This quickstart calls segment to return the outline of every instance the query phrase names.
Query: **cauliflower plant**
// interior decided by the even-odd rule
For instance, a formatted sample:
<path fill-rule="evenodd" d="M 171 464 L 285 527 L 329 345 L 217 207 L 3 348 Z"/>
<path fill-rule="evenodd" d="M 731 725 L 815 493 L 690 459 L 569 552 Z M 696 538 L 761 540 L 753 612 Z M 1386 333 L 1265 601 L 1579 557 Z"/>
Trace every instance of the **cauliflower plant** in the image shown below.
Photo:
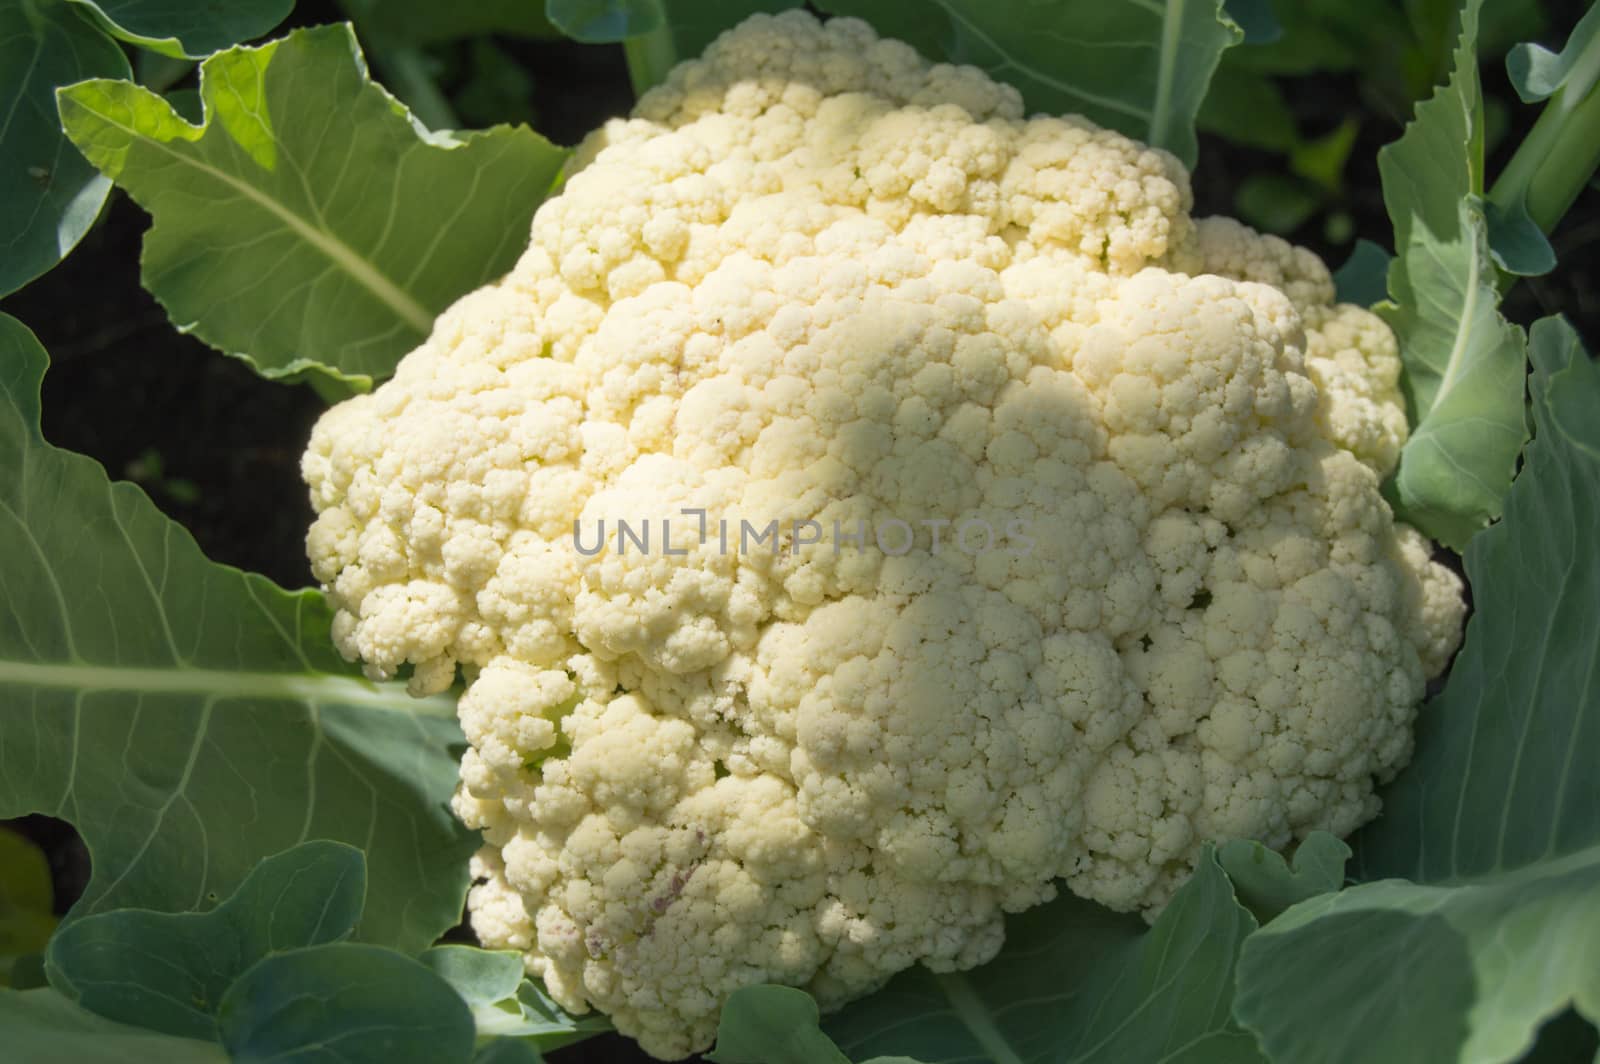
<path fill-rule="evenodd" d="M 1117 909 L 1154 912 L 1189 874 L 1205 839 L 1246 836 L 1283 848 L 1316 828 L 1345 835 L 1378 812 L 1373 788 L 1407 762 L 1415 706 L 1460 639 L 1461 587 L 1415 531 L 1395 523 L 1378 490 L 1406 435 L 1393 335 L 1366 310 L 1335 303 L 1328 271 L 1313 254 L 1224 219 L 1191 220 L 1187 175 L 1171 156 L 1075 117 L 1024 117 L 1018 93 L 971 68 L 930 63 L 854 19 L 752 17 L 587 141 L 563 192 L 538 210 L 529 248 L 510 276 L 457 302 L 387 384 L 324 415 L 303 462 L 316 511 L 308 551 L 338 610 L 335 639 L 379 677 L 410 667 L 413 690 L 433 693 L 466 676 L 458 712 L 469 743 L 455 810 L 484 836 L 470 910 L 486 946 L 518 949 L 562 1006 L 601 1009 L 654 1055 L 674 1058 L 710 1044 L 719 1005 L 733 989 L 765 980 L 802 986 L 834 1006 L 917 962 L 945 971 L 982 964 L 1002 945 L 1002 917 L 1068 889 Z"/>

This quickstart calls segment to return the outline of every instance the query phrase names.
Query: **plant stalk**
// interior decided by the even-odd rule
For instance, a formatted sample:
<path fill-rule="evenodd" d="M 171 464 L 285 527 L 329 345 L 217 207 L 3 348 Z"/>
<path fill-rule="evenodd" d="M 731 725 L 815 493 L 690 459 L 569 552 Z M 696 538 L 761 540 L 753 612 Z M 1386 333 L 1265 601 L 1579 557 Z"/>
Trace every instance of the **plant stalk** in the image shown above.
<path fill-rule="evenodd" d="M 1547 235 L 1555 228 L 1600 165 L 1600 34 L 1591 40 L 1560 89 L 1550 97 L 1537 121 L 1514 153 L 1488 193 L 1488 201 L 1503 210 L 1513 210 L 1520 201 L 1535 224 Z M 1501 275 L 1502 292 L 1515 280 L 1511 275 Z"/>

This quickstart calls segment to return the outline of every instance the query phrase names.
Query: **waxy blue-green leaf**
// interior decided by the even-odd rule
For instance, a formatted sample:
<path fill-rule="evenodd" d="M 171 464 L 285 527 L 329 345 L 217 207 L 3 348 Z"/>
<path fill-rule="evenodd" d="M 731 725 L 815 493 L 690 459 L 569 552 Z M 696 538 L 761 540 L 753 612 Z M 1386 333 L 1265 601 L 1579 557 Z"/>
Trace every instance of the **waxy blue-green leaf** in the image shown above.
<path fill-rule="evenodd" d="M 219 1064 L 229 1064 L 227 1054 L 214 1043 L 172 1037 L 112 1022 L 83 1009 L 53 989 L 42 988 L 25 991 L 0 991 L 0 1034 L 6 1059 L 26 1064 Z"/>
<path fill-rule="evenodd" d="M 266 859 L 252 870 L 235 893 L 209 912 L 172 914 L 124 908 L 85 917 L 65 926 L 51 943 L 47 958 L 53 985 L 99 1016 L 177 1036 L 201 1039 L 216 1039 L 216 1013 L 228 988 L 251 966 L 273 953 L 337 941 L 352 933 L 362 913 L 366 889 L 364 859 L 359 849 L 319 839 Z"/>
<path fill-rule="evenodd" d="M 234 890 L 261 858 L 317 837 L 347 842 L 365 851 L 372 892 L 358 937 L 416 951 L 459 920 L 473 840 L 446 809 L 458 775 L 450 746 L 461 741 L 450 699 L 412 700 L 399 685 L 375 685 L 338 657 L 329 639 L 330 611 L 319 593 L 286 593 L 266 579 L 208 561 L 188 533 L 162 515 L 138 487 L 109 481 L 97 462 L 47 445 L 39 433 L 39 389 L 47 358 L 32 334 L 12 318 L 0 316 L 0 542 L 0 649 L 0 818 L 39 812 L 72 822 L 90 850 L 93 876 L 71 916 L 114 909 L 204 910 Z"/>
<path fill-rule="evenodd" d="M 632 37 L 654 32 L 666 25 L 667 17 L 662 0 L 545 0 L 546 17 L 565 35 L 583 43 L 617 43 Z"/>
<path fill-rule="evenodd" d="M 933 58 L 975 65 L 1021 90 L 1029 112 L 1077 113 L 1150 144 L 1170 150 L 1191 168 L 1196 160 L 1195 120 L 1223 51 L 1243 39 L 1243 32 L 1225 15 L 1221 0 L 1065 0 L 1045 6 L 1031 0 L 826 0 L 821 6 L 832 13 L 866 18 L 881 34 L 908 41 Z"/>
<path fill-rule="evenodd" d="M 1357 240 L 1348 258 L 1333 274 L 1337 300 L 1369 307 L 1383 300 L 1386 294 L 1386 280 L 1393 258 L 1384 248 L 1370 240 L 1362 238 Z"/>
<path fill-rule="evenodd" d="M 1512 48 L 1506 58 L 1507 71 L 1513 87 L 1523 101 L 1531 103 L 1545 100 L 1566 86 L 1576 73 L 1590 83 L 1600 74 L 1600 70 L 1579 68 L 1582 62 L 1594 63 L 1594 49 L 1600 42 L 1600 5 L 1592 4 L 1574 28 L 1561 52 L 1554 53 L 1534 43 L 1521 43 Z M 1579 88 L 1586 90 L 1587 83 Z"/>
<path fill-rule="evenodd" d="M 1600 779 L 1592 770 L 1600 742 L 1600 632 L 1593 615 L 1600 598 L 1600 558 L 1593 541 L 1600 514 L 1600 374 L 1565 321 L 1544 318 L 1532 330 L 1534 436 L 1500 522 L 1474 538 L 1464 557 L 1476 609 L 1444 690 L 1421 711 L 1415 760 L 1384 794 L 1384 814 L 1357 837 L 1352 872 L 1368 882 L 1297 905 L 1252 937 L 1241 958 L 1236 1014 L 1261 1037 L 1270 1059 L 1300 1064 L 1512 1061 L 1532 1045 L 1537 1027 L 1571 1005 L 1593 1023 L 1600 1017 Z M 1327 1018 L 1359 1011 L 1361 1023 L 1329 1023 Z"/>
<path fill-rule="evenodd" d="M 60 126 L 55 107 L 56 87 L 93 77 L 128 77 L 130 72 L 125 55 L 76 8 L 60 0 L 25 2 L 0 3 L 0 101 L 6 101 L 0 120 L 0 297 L 16 290 L 57 264 L 80 240 L 97 217 L 111 186 L 70 144 Z"/>
<path fill-rule="evenodd" d="M 725 1003 L 719 1023 L 716 1045 L 707 1058 L 717 1064 L 850 1064 L 850 1060 L 820 1028 L 820 1010 L 814 998 L 803 990 L 778 985 L 757 985 L 736 990 Z"/>
<path fill-rule="evenodd" d="M 512 951 L 490 951 L 463 945 L 447 944 L 426 951 L 418 959 L 450 984 L 471 1009 L 479 1038 L 516 1042 L 537 1051 L 550 1051 L 614 1029 L 608 1020 L 597 1012 L 573 1017 L 554 1002 L 538 982 L 525 977 L 522 954 Z"/>
<path fill-rule="evenodd" d="M 348 25 L 301 30 L 258 48 L 237 48 L 211 57 L 201 66 L 201 92 L 208 120 L 200 128 L 183 121 L 163 98 L 127 81 L 91 81 L 60 92 L 61 121 L 81 151 L 155 217 L 143 250 L 143 280 L 177 325 L 275 378 L 318 369 L 361 384 L 383 376 L 427 334 L 435 315 L 456 298 L 506 272 L 526 245 L 533 211 L 553 186 L 567 154 L 527 128 L 502 127 L 461 136 L 423 131 L 394 99 L 369 80 Z"/>
<path fill-rule="evenodd" d="M 1524 334 L 1499 314 L 1496 268 L 1491 257 L 1483 205 L 1483 119 L 1475 50 L 1480 0 L 1467 0 L 1450 81 L 1422 104 L 1400 138 L 1379 152 L 1379 168 L 1397 253 L 1388 277 L 1390 301 L 1374 307 L 1397 333 L 1404 369 L 1403 382 L 1413 427 L 1390 490 L 1399 517 L 1460 552 L 1472 535 L 1498 515 L 1526 434 L 1523 411 Z"/>
<path fill-rule="evenodd" d="M 559 36 L 559 31 L 548 21 L 541 0 L 480 0 L 468 5 L 439 3 L 435 0 L 341 0 L 341 8 L 353 18 L 364 40 L 370 32 L 376 32 L 387 41 L 405 45 L 419 45 L 491 35 L 538 39 L 549 39 Z"/>
<path fill-rule="evenodd" d="M 223 48 L 264 35 L 280 23 L 292 10 L 294 0 L 226 0 L 222 2 L 196 3 L 191 0 L 71 0 L 87 11 L 111 34 L 130 43 L 174 57 L 201 58 Z"/>
<path fill-rule="evenodd" d="M 1526 434 L 1523 405 L 1525 334 L 1499 314 L 1497 287 L 1484 219 L 1475 201 L 1461 200 L 1455 235 L 1443 240 L 1426 227 L 1415 227 L 1389 275 L 1391 301 L 1374 308 L 1398 334 L 1405 366 L 1408 398 L 1418 415 L 1392 483 L 1400 517 L 1458 551 L 1502 508 Z"/>
<path fill-rule="evenodd" d="M 1294 904 L 1322 894 L 1338 891 L 1344 881 L 1344 867 L 1351 854 L 1349 847 L 1335 836 L 1318 830 L 1303 840 L 1295 850 L 1291 863 L 1280 854 L 1253 840 L 1229 840 L 1218 848 L 1217 859 L 1234 885 L 1236 896 L 1262 923 L 1266 923 Z"/>
<path fill-rule="evenodd" d="M 1235 900 L 1233 888 L 1209 847 L 1195 871 L 1151 927 L 1135 915 L 1117 914 L 1069 894 L 1007 920 L 1007 945 L 995 960 L 974 971 L 936 974 L 919 967 L 898 975 L 882 990 L 825 1018 L 820 1026 L 832 1042 L 818 1041 L 805 996 L 779 987 L 733 996 L 724 1010 L 716 1059 L 720 1064 L 810 1064 L 821 1061 L 944 1064 L 984 1060 L 1015 1064 L 1250 1064 L 1261 1060 L 1252 1037 L 1232 1022 L 1233 969 L 1242 942 L 1257 926 L 1253 916 Z"/>
<path fill-rule="evenodd" d="M 564 34 L 583 43 L 623 43 L 635 92 L 639 94 L 661 81 L 676 63 L 697 56 L 721 33 L 757 13 L 774 13 L 802 6 L 803 0 L 722 0 L 714 4 L 696 0 L 545 0 L 546 18 Z"/>
<path fill-rule="evenodd" d="M 232 985 L 222 1003 L 219 1016 L 220 1040 L 236 1064 L 468 1064 L 474 1053 L 474 1027 L 468 1007 L 445 980 L 418 961 L 395 951 L 363 944 L 337 943 L 275 954 L 258 963 Z"/>
<path fill-rule="evenodd" d="M 1217 69 L 1196 119 L 1198 129 L 1250 147 L 1287 154 L 1292 151 L 1301 141 L 1294 114 L 1278 85 L 1268 76 L 1237 66 L 1224 63 Z"/>

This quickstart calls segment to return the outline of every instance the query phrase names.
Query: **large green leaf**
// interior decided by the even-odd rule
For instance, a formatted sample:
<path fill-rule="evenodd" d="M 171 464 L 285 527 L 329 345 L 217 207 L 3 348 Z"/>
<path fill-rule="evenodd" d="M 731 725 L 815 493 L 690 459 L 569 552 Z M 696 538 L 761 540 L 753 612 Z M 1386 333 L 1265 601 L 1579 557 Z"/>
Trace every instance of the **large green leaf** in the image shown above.
<path fill-rule="evenodd" d="M 695 0 L 546 0 L 546 15 L 561 31 L 574 39 L 588 43 L 611 43 L 662 30 L 669 34 L 676 57 L 682 60 L 696 56 L 722 32 L 756 13 L 774 13 L 802 6 L 802 0 L 731 0 L 725 3 L 709 4 Z"/>
<path fill-rule="evenodd" d="M 1483 208 L 1483 118 L 1475 51 L 1480 0 L 1467 0 L 1450 82 L 1419 106 L 1401 138 L 1378 153 L 1386 207 L 1394 228 L 1397 257 L 1389 269 L 1390 301 L 1375 307 L 1398 335 L 1405 372 L 1403 381 L 1414 428 L 1391 487 L 1399 516 L 1459 552 L 1474 533 L 1499 514 L 1526 433 L 1523 414 L 1524 334 L 1499 314 L 1495 267 L 1490 254 Z"/>
<path fill-rule="evenodd" d="M 589 44 L 623 42 L 635 93 L 640 93 L 660 82 L 677 62 L 697 56 L 722 32 L 755 13 L 774 13 L 801 6 L 804 0 L 723 0 L 714 4 L 698 0 L 545 0 L 546 16 L 554 26 L 569 37 Z"/>
<path fill-rule="evenodd" d="M 1293 113 L 1284 94 L 1269 76 L 1225 63 L 1218 68 L 1196 118 L 1200 129 L 1246 146 L 1287 154 L 1301 142 Z"/>
<path fill-rule="evenodd" d="M 69 924 L 51 941 L 48 958 L 52 984 L 92 1011 L 106 1018 L 182 1037 L 216 1039 L 216 1012 L 230 986 L 251 966 L 273 953 L 337 941 L 351 933 L 361 916 L 366 889 L 364 859 L 358 849 L 327 841 L 312 841 L 260 862 L 233 894 L 209 912 L 171 914 L 124 908 L 86 917 Z"/>
<path fill-rule="evenodd" d="M 1240 47 L 1228 50 L 1222 62 L 1225 67 L 1275 75 L 1302 75 L 1319 72 L 1344 70 L 1372 64 L 1375 50 L 1380 54 L 1400 47 L 1405 38 L 1397 38 L 1395 24 L 1398 15 L 1393 0 L 1272 0 L 1270 8 L 1280 34 L 1270 42 L 1247 39 Z"/>
<path fill-rule="evenodd" d="M 7 102 L 0 120 L 0 296 L 10 293 L 51 268 L 75 246 L 95 220 L 111 186 L 70 146 L 57 119 L 54 96 L 57 87 L 90 77 L 129 77 L 129 66 L 120 49 L 76 10 L 60 0 L 39 0 L 35 3 L 0 2 L 0 99 Z"/>
<path fill-rule="evenodd" d="M 86 9 L 111 33 L 122 40 L 172 56 L 200 58 L 225 47 L 261 36 L 280 23 L 292 9 L 294 0 L 139 0 L 71 0 Z"/>
<path fill-rule="evenodd" d="M 743 988 L 732 994 L 722 1010 L 715 1049 L 708 1056 L 716 1064 L 850 1064 L 849 1059 L 820 1028 L 820 1011 L 814 998 L 802 990 L 776 985 L 759 985 Z"/>
<path fill-rule="evenodd" d="M 1458 551 L 1501 509 L 1526 433 L 1523 404 L 1525 345 L 1524 332 L 1501 316 L 1486 224 L 1479 206 L 1466 199 L 1458 201 L 1459 220 L 1452 237 L 1442 238 L 1423 226 L 1415 226 L 1388 276 L 1391 301 L 1375 307 L 1399 336 L 1405 362 L 1408 396 L 1418 414 L 1391 486 L 1402 518 Z"/>
<path fill-rule="evenodd" d="M 1007 946 L 993 962 L 972 972 L 935 974 L 919 967 L 895 977 L 885 989 L 825 1019 L 822 1026 L 844 1057 L 831 1057 L 813 1032 L 808 1003 L 790 991 L 735 994 L 724 1009 L 715 1060 L 722 1064 L 808 1064 L 837 1059 L 884 1063 L 900 1059 L 939 1064 L 986 1060 L 1004 1064 L 1173 1064 L 1249 1064 L 1260 1059 L 1251 1036 L 1232 1023 L 1233 967 L 1241 945 L 1257 923 L 1236 900 L 1228 878 L 1208 848 L 1195 873 L 1150 928 L 1141 920 L 1068 895 L 1007 921 Z"/>
<path fill-rule="evenodd" d="M 364 38 L 370 29 L 389 41 L 414 45 L 435 43 L 491 34 L 538 39 L 553 38 L 559 33 L 546 17 L 540 0 L 479 0 L 471 4 L 441 4 L 434 0 L 341 0 L 341 6 L 356 22 Z"/>
<path fill-rule="evenodd" d="M 54 990 L 43 988 L 19 992 L 0 990 L 0 1035 L 4 1040 L 6 1059 L 30 1064 L 228 1064 L 228 1057 L 216 1044 L 167 1036 L 111 1022 L 85 1010 Z"/>
<path fill-rule="evenodd" d="M 1393 257 L 1383 247 L 1365 238 L 1358 238 L 1347 260 L 1333 274 L 1336 290 L 1336 298 L 1341 302 L 1350 302 L 1367 308 L 1384 299 L 1386 294 L 1386 279 Z"/>
<path fill-rule="evenodd" d="M 274 378 L 318 367 L 360 383 L 389 374 L 397 360 L 427 333 L 436 314 L 456 298 L 507 271 L 526 244 L 533 212 L 554 183 L 567 154 L 527 128 L 500 127 L 459 137 L 422 131 L 393 98 L 369 80 L 348 25 L 305 29 L 258 48 L 238 48 L 213 56 L 201 66 L 201 91 L 209 121 L 197 128 L 182 120 L 163 98 L 129 82 L 99 79 L 60 92 L 61 119 L 77 147 L 155 216 L 143 252 L 143 280 L 175 323 Z"/>
<path fill-rule="evenodd" d="M 330 610 L 316 592 L 286 593 L 263 578 L 206 561 L 195 542 L 133 485 L 109 482 L 98 463 L 45 444 L 39 433 L 39 388 L 47 357 L 25 326 L 0 315 L 0 538 L 8 544 L 0 565 L 0 818 L 39 811 L 74 823 L 90 850 L 94 872 L 73 916 L 126 907 L 176 911 L 208 908 L 236 888 L 259 859 L 315 837 L 348 842 L 365 850 L 372 889 L 359 937 L 421 950 L 459 918 L 473 841 L 445 808 L 457 774 L 449 746 L 460 741 L 450 698 L 414 701 L 397 685 L 374 685 L 338 658 L 329 641 Z"/>
<path fill-rule="evenodd" d="M 539 1051 L 550 1051 L 614 1029 L 605 1016 L 592 1012 L 578 1018 L 567 1013 L 550 998 L 541 984 L 525 977 L 522 954 L 512 951 L 490 951 L 464 945 L 448 944 L 432 948 L 421 955 L 420 961 L 448 982 L 472 1010 L 479 1039 L 511 1042 Z"/>
<path fill-rule="evenodd" d="M 1509 1062 L 1528 1048 L 1540 1023 L 1573 1005 L 1592 1022 L 1600 1017 L 1600 778 L 1591 770 L 1600 741 L 1600 559 L 1592 539 L 1600 520 L 1600 375 L 1565 321 L 1544 319 L 1532 329 L 1534 439 L 1500 522 L 1472 540 L 1465 561 L 1477 608 L 1445 689 L 1421 713 L 1416 760 L 1385 794 L 1385 814 L 1357 838 L 1354 872 L 1367 882 L 1296 906 L 1252 937 L 1241 959 L 1236 1013 L 1261 1039 L 1274 1062 Z M 1325 1018 L 1359 1011 L 1360 1023 L 1329 1024 Z"/>
<path fill-rule="evenodd" d="M 1173 152 L 1189 167 L 1196 162 L 1195 120 L 1222 52 L 1242 39 L 1242 31 L 1224 14 L 1220 0 L 1068 0 L 1043 6 L 1034 0 L 825 0 L 822 6 L 833 13 L 863 17 L 885 35 L 906 40 L 934 58 L 975 65 L 1020 89 L 1030 111 L 1082 114 L 1099 123 Z"/>
<path fill-rule="evenodd" d="M 418 961 L 391 950 L 363 944 L 337 943 L 275 954 L 259 962 L 231 986 L 220 1007 L 219 1024 L 222 1041 L 235 1064 L 469 1064 L 474 1051 L 474 1027 L 469 1009 L 446 981 Z"/>
<path fill-rule="evenodd" d="M 1240 839 L 1228 840 L 1218 848 L 1218 860 L 1234 885 L 1236 896 L 1263 924 L 1296 903 L 1340 889 L 1344 882 L 1344 867 L 1351 854 L 1349 847 L 1336 837 L 1325 832 L 1315 832 L 1295 849 L 1292 862 L 1257 841 Z"/>

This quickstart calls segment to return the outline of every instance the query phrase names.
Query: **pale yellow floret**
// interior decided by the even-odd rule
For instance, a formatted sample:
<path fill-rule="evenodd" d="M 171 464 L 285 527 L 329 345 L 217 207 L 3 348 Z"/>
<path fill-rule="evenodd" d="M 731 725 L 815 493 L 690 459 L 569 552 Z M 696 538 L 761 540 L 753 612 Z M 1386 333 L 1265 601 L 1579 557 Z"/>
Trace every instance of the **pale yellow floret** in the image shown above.
<path fill-rule="evenodd" d="M 1315 829 L 1350 832 L 1378 811 L 1373 787 L 1405 764 L 1416 703 L 1460 640 L 1461 586 L 1417 533 L 1395 524 L 1378 488 L 1406 437 L 1393 335 L 1369 312 L 1336 303 L 1327 270 L 1312 254 L 1224 219 L 1190 220 L 1188 177 L 1172 157 L 1076 118 L 1024 118 L 1019 94 L 973 69 L 931 64 L 855 19 L 752 17 L 586 142 L 562 191 L 537 211 L 530 246 L 511 275 L 452 306 L 387 384 L 324 415 L 303 459 L 316 517 L 307 551 L 335 606 L 336 644 L 379 677 L 403 672 L 420 694 L 468 681 L 458 709 L 468 742 L 454 810 L 485 837 L 469 907 L 485 945 L 518 950 L 564 1008 L 601 1010 L 657 1057 L 679 1057 L 710 1044 L 720 1003 L 737 987 L 770 980 L 806 987 L 832 1008 L 918 961 L 942 972 L 980 964 L 1001 948 L 1004 916 L 1068 889 L 1118 909 L 1156 912 L 1190 872 L 1205 840 L 1241 836 L 1284 848 Z"/>

